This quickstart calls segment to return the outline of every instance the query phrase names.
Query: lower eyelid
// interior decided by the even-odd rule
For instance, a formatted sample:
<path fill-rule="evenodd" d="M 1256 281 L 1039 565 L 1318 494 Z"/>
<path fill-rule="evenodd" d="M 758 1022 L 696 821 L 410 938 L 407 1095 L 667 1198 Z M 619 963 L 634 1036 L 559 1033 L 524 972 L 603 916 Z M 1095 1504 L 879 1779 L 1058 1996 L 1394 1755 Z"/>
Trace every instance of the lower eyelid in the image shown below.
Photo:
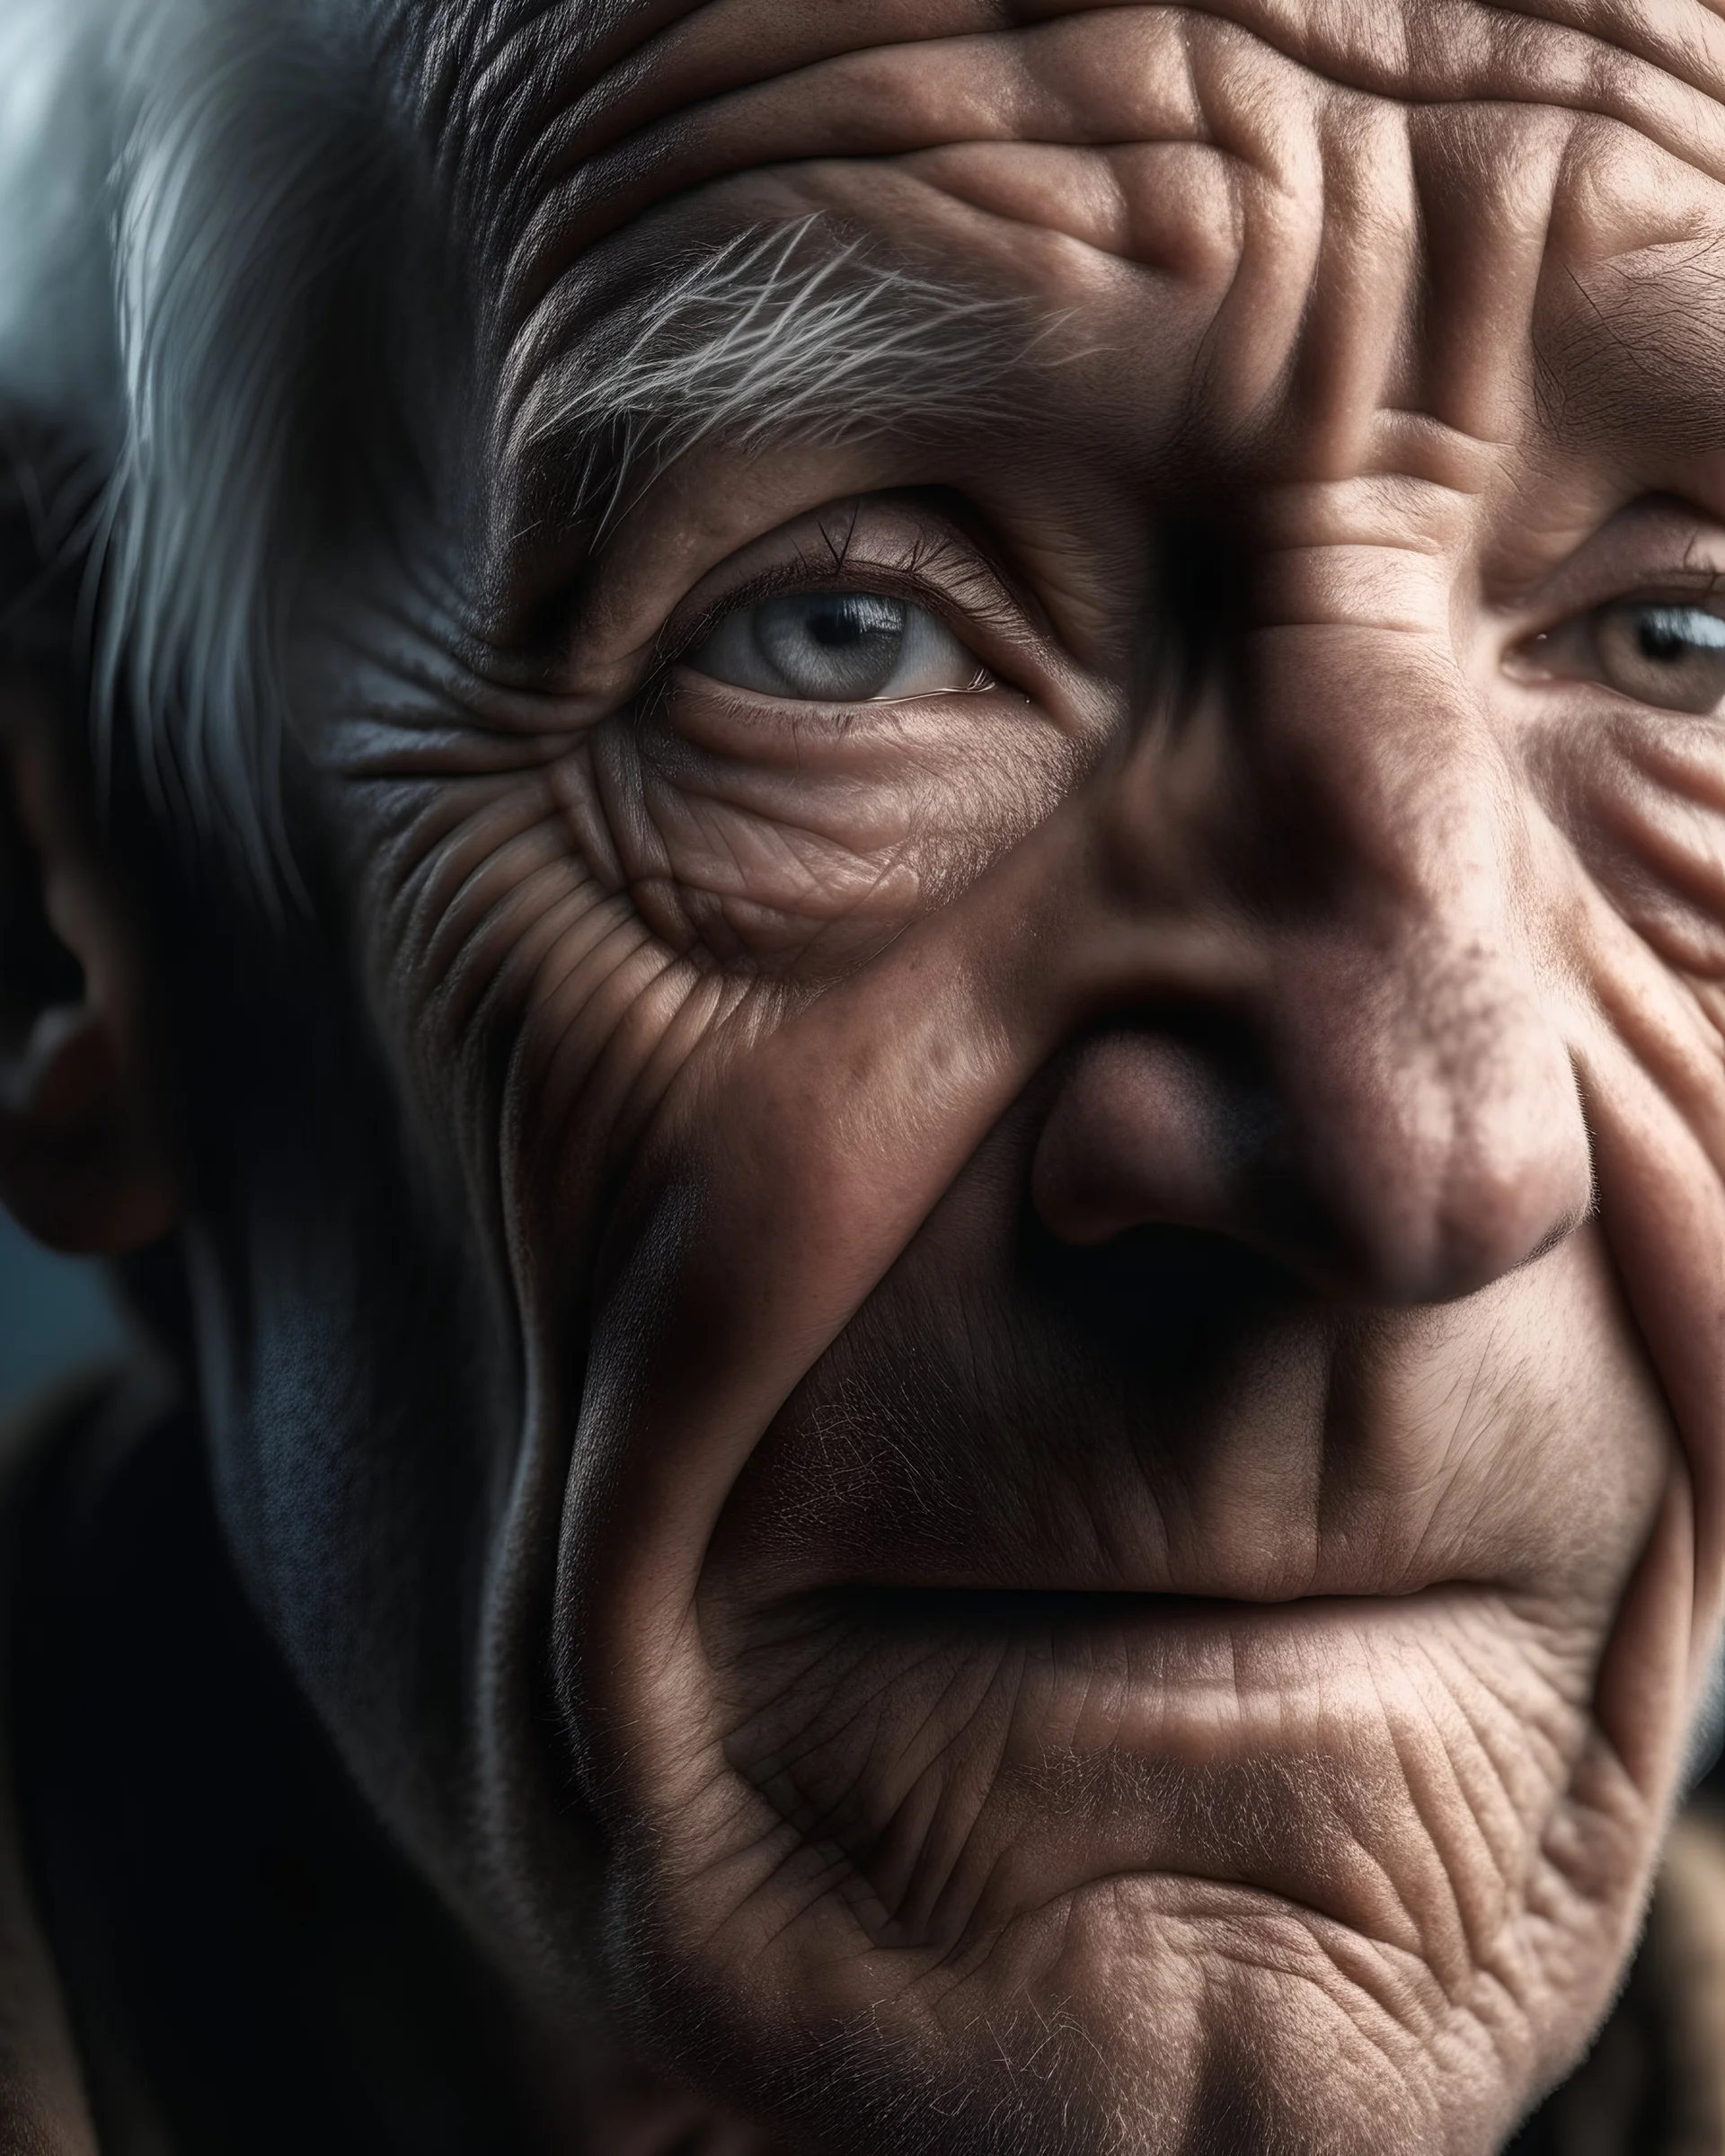
<path fill-rule="evenodd" d="M 992 675 L 977 689 L 934 690 L 844 702 L 825 703 L 772 695 L 725 683 L 692 668 L 679 668 L 668 679 L 658 706 L 668 726 L 694 746 L 721 755 L 748 755 L 753 747 L 790 740 L 795 737 L 839 738 L 858 732 L 897 731 L 896 714 L 904 714 L 907 725 L 917 711 L 974 696 L 979 699 L 999 693 L 1000 685 Z"/>
<path fill-rule="evenodd" d="M 765 711 L 783 713 L 812 712 L 835 716 L 931 703 L 995 692 L 1002 685 L 995 676 L 983 671 L 973 680 L 959 685 L 898 691 L 865 698 L 827 701 L 776 695 L 732 684 L 690 668 L 690 679 L 703 685 L 708 692 L 717 691 L 729 697 L 749 700 Z"/>
<path fill-rule="evenodd" d="M 990 693 L 1002 688 L 1001 679 L 978 661 L 971 676 L 963 683 L 946 686 L 892 692 L 871 697 L 830 702 L 782 695 L 725 680 L 722 676 L 706 672 L 687 658 L 678 659 L 665 677 L 668 685 L 680 674 L 693 684 L 704 684 L 708 692 L 719 691 L 730 696 L 751 698 L 765 707 L 792 711 L 853 711 L 874 707 L 916 703 L 939 699 Z"/>
<path fill-rule="evenodd" d="M 683 694 L 687 699 L 750 717 L 761 727 L 785 726 L 803 721 L 839 723 L 860 715 L 910 707 L 963 692 L 929 691 L 854 700 L 826 702 L 778 695 L 734 685 L 691 669 L 686 676 Z M 673 693 L 672 705 L 679 700 Z"/>

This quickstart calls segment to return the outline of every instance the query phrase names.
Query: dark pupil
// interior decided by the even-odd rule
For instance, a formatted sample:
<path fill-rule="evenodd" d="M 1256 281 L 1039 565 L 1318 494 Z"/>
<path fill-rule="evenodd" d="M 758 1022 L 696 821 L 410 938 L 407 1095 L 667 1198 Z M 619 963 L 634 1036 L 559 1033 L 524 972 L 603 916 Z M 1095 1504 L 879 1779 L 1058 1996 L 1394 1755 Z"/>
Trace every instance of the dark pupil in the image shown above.
<path fill-rule="evenodd" d="M 1716 615 L 1692 607 L 1645 606 L 1636 611 L 1636 641 L 1641 658 L 1659 665 L 1670 666 L 1701 658 L 1717 667 L 1725 658 L 1725 623 Z"/>
<path fill-rule="evenodd" d="M 907 610 L 901 603 L 876 593 L 803 593 L 763 604 L 755 619 L 757 645 L 792 695 L 836 701 L 863 700 L 881 693 L 897 672 L 906 635 Z"/>
<path fill-rule="evenodd" d="M 1691 641 L 1678 633 L 1668 615 L 1643 614 L 1639 626 L 1639 641 L 1642 655 L 1650 660 L 1669 663 L 1681 658 L 1694 648 Z"/>

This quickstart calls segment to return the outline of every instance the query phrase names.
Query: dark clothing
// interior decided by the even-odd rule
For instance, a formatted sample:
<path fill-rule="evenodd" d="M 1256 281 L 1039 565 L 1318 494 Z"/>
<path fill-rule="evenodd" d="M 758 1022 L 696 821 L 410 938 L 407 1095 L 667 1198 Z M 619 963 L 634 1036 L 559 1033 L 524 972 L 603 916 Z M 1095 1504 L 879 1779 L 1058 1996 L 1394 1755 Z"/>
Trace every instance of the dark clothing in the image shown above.
<path fill-rule="evenodd" d="M 75 1408 L 18 1490 L 12 1625 L 13 1754 L 28 1869 L 62 1980 L 102 2156 L 511 2156 L 526 2143 L 508 2102 L 510 2077 L 500 2005 L 447 1922 L 373 1823 L 241 1596 L 217 1535 L 196 1433 L 186 1418 L 108 1385 Z"/>

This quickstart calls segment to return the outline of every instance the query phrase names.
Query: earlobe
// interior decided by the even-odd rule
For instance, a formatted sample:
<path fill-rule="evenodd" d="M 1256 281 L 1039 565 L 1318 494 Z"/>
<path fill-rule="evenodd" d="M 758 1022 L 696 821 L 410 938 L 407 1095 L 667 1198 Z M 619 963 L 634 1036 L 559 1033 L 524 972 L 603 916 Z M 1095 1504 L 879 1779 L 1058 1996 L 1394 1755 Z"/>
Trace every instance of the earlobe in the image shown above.
<path fill-rule="evenodd" d="M 22 1050 L 0 1060 L 0 1190 L 7 1207 L 35 1239 L 59 1250 L 93 1255 L 120 1255 L 155 1241 L 172 1226 L 179 1212 L 178 1185 L 164 1153 L 136 1114 L 128 1078 L 110 1027 L 100 1012 L 84 1006 L 41 1012 Z"/>
<path fill-rule="evenodd" d="M 173 1225 L 180 1210 L 179 1181 L 164 1124 L 147 1024 L 148 985 L 142 938 L 119 879 L 100 847 L 93 818 L 69 771 L 60 711 L 41 685 L 0 678 L 0 1200 L 35 1238 L 59 1250 L 118 1256 L 155 1241 Z"/>

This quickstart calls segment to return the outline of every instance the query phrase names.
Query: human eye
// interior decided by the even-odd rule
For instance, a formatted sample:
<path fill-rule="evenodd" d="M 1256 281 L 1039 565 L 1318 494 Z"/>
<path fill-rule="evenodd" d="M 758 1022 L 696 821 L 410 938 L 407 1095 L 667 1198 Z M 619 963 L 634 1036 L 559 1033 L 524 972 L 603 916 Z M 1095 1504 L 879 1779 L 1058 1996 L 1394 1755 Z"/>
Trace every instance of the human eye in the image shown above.
<path fill-rule="evenodd" d="M 1725 702 L 1725 616 L 1698 604 L 1634 600 L 1616 602 L 1597 609 L 1590 618 L 1591 643 L 1601 680 L 1619 693 L 1659 708 L 1695 714 L 1713 712 Z"/>
<path fill-rule="evenodd" d="M 684 943 L 701 943 L 717 964 L 816 976 L 852 961 L 945 900 L 1052 811 L 1100 748 L 1112 710 L 1043 623 L 1031 586 L 1006 567 L 1005 550 L 962 506 L 889 496 L 839 501 L 751 536 L 664 600 L 643 592 L 636 618 L 650 632 L 630 637 L 631 686 L 594 729 L 590 755 L 626 882 Z M 634 557 L 643 584 L 662 573 L 658 549 Z"/>
<path fill-rule="evenodd" d="M 1613 598 L 1533 637 L 1517 655 L 1514 671 L 1535 678 L 1594 682 L 1644 706 L 1700 717 L 1725 711 L 1725 613 L 1707 596 L 1631 596 Z"/>
<path fill-rule="evenodd" d="M 956 635 L 929 610 L 884 591 L 832 588 L 783 594 L 731 608 L 681 657 L 685 668 L 730 686 L 782 699 L 825 704 L 907 700 L 987 687 L 990 676 Z"/>

